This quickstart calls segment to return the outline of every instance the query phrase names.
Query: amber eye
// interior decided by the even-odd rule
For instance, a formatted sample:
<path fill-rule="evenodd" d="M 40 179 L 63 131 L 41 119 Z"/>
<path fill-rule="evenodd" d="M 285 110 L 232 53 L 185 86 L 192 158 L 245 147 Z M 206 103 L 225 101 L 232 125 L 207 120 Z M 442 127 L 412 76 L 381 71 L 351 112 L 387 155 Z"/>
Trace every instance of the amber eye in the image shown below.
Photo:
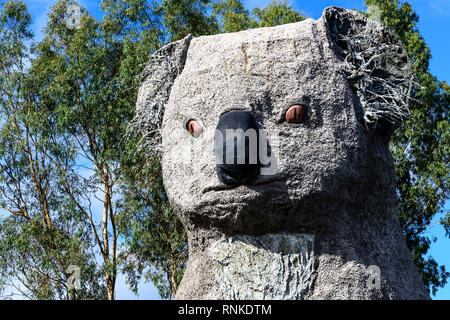
<path fill-rule="evenodd" d="M 187 129 L 193 138 L 199 138 L 203 131 L 202 127 L 197 120 L 189 120 L 187 124 Z"/>
<path fill-rule="evenodd" d="M 301 105 L 294 105 L 289 108 L 285 115 L 285 119 L 287 123 L 294 124 L 300 124 L 302 121 L 304 117 L 306 111 L 306 107 Z"/>

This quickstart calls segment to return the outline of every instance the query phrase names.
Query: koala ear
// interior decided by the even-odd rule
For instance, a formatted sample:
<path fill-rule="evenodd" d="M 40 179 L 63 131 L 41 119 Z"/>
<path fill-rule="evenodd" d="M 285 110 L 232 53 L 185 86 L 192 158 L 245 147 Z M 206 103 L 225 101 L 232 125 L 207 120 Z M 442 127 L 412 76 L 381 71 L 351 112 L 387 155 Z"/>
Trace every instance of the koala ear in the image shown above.
<path fill-rule="evenodd" d="M 143 136 L 139 147 L 144 147 L 146 151 L 153 155 L 159 155 L 161 151 L 161 129 L 165 108 L 170 96 L 173 84 L 175 80 L 183 71 L 190 43 L 193 38 L 191 34 L 184 38 L 184 39 L 168 44 L 157 51 L 152 55 L 148 64 L 141 75 L 141 83 L 138 94 L 135 117 L 131 125 L 132 129 L 136 129 L 137 132 Z"/>
<path fill-rule="evenodd" d="M 413 73 L 406 53 L 400 40 L 386 28 L 378 22 L 369 19 L 356 11 L 333 7 L 329 7 L 324 10 L 321 20 L 324 22 L 326 31 L 333 50 L 342 59 L 347 77 L 362 107 L 366 127 L 370 130 L 380 129 L 389 135 L 409 117 L 409 102 L 414 83 Z"/>

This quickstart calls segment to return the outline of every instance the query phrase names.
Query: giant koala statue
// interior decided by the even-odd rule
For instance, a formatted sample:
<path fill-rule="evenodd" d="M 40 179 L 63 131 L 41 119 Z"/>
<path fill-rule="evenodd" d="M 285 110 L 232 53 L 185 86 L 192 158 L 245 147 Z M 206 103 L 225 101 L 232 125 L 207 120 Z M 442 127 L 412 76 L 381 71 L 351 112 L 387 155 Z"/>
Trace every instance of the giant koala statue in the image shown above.
<path fill-rule="evenodd" d="M 177 299 L 430 299 L 410 255 L 398 221 L 393 161 L 388 147 L 389 137 L 408 115 L 408 100 L 413 84 L 408 59 L 399 40 L 381 25 L 354 11 L 330 6 L 318 21 L 310 19 L 298 23 L 195 38 L 191 36 L 165 46 L 154 54 L 144 72 L 138 97 L 136 120 L 148 146 L 149 157 L 161 156 L 164 182 L 169 200 L 187 229 L 189 250 L 189 259 L 183 280 L 177 293 Z"/>

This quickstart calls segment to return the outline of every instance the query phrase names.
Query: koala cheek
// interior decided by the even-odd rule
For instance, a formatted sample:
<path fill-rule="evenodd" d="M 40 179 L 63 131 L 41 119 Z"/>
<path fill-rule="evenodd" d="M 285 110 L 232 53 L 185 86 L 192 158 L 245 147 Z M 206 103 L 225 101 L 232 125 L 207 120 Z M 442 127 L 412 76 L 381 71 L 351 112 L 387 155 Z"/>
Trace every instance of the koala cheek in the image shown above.
<path fill-rule="evenodd" d="M 201 140 L 193 144 L 191 151 L 193 159 L 192 164 L 192 168 L 193 176 L 197 178 L 196 186 L 202 187 L 216 177 L 215 172 L 215 157 L 214 150 L 213 135 L 206 129 Z"/>
<path fill-rule="evenodd" d="M 197 197 L 201 197 L 206 186 L 215 176 L 215 157 L 213 147 L 213 134 L 206 129 L 199 138 L 193 138 L 186 129 L 180 134 L 174 135 L 172 132 L 170 141 L 165 141 L 165 147 L 163 161 L 163 169 L 165 172 L 165 177 L 168 192 L 172 191 L 178 194 L 171 194 L 171 198 L 176 202 L 183 206 L 187 206 Z M 190 199 L 186 199 L 186 194 L 190 195 Z"/>

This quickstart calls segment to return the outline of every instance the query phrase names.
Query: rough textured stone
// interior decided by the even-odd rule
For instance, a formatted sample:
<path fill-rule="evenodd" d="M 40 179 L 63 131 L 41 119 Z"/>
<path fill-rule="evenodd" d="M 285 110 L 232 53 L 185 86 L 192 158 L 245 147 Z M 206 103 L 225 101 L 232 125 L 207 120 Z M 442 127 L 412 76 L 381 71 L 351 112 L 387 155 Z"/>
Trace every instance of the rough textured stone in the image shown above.
<path fill-rule="evenodd" d="M 294 234 L 270 234 L 258 237 L 246 236 L 242 235 L 229 238 L 224 238 L 212 244 L 208 249 L 208 253 L 215 266 L 216 273 L 215 277 L 220 287 L 221 298 L 227 300 L 243 300 L 254 299 L 261 300 L 265 299 L 276 300 L 288 299 L 297 300 L 306 298 L 311 284 L 314 265 L 313 258 L 313 248 L 314 240 L 313 236 Z"/>
<path fill-rule="evenodd" d="M 370 96 L 372 84 L 382 94 L 397 85 L 404 94 L 406 89 L 391 79 L 402 77 L 400 82 L 409 85 L 409 75 L 405 55 L 398 40 L 380 25 L 355 12 L 334 7 L 326 9 L 321 19 L 315 21 L 310 19 L 293 24 L 197 38 L 190 37 L 161 49 L 150 62 L 143 79 L 137 106 L 137 120 L 148 139 L 152 140 L 160 125 L 151 115 L 165 109 L 162 130 L 162 159 L 164 182 L 170 201 L 187 229 L 189 241 L 189 259 L 185 275 L 177 294 L 178 299 L 268 298 L 283 299 L 423 299 L 429 298 L 408 250 L 398 222 L 393 161 L 388 148 L 389 135 L 403 119 L 407 94 L 380 101 Z M 260 127 L 267 133 L 272 148 L 272 163 L 276 165 L 276 174 L 261 176 L 254 185 L 233 188 L 222 185 L 217 176 L 214 149 L 214 131 L 222 114 L 232 110 L 246 110 L 252 113 Z M 282 121 L 287 110 L 294 104 L 306 105 L 305 120 L 299 125 L 288 125 Z M 187 121 L 195 119 L 203 128 L 203 134 L 195 140 L 186 129 Z M 381 273 L 381 288 L 369 286 L 371 266 L 379 266 Z M 370 50 L 375 50 L 377 57 L 370 66 L 375 73 L 368 73 L 364 63 Z M 388 57 L 374 49 L 387 46 L 398 48 Z M 314 243 L 309 255 L 304 255 L 307 246 L 303 241 L 314 237 Z M 362 36 L 371 41 L 357 44 L 351 40 Z M 258 262 L 251 260 L 255 254 Z M 266 268 L 274 268 L 270 274 Z"/>

